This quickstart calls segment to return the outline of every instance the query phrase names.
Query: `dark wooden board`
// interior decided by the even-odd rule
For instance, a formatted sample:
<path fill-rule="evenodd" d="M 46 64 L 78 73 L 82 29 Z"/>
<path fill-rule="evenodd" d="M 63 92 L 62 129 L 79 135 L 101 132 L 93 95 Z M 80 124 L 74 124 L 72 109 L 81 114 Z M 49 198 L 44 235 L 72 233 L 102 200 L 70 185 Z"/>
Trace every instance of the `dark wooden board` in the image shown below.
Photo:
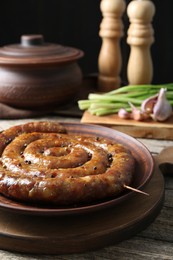
<path fill-rule="evenodd" d="M 149 193 L 149 196 L 136 193 L 135 195 L 122 203 L 108 209 L 85 214 L 61 216 L 56 216 L 52 217 L 48 216 L 36 216 L 14 213 L 3 210 L 0 211 L 0 249 L 29 253 L 53 254 L 76 253 L 84 252 L 89 250 L 93 250 L 113 244 L 129 238 L 147 227 L 157 216 L 161 210 L 164 197 L 164 179 L 157 166 L 152 178 L 148 184 L 144 188 L 145 192 Z"/>

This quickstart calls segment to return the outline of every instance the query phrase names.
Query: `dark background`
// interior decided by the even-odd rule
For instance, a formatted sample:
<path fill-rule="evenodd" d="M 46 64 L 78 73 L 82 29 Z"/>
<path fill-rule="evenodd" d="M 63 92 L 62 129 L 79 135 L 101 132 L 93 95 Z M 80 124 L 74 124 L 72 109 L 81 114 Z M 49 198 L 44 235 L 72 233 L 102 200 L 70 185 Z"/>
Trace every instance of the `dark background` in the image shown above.
<path fill-rule="evenodd" d="M 94 73 L 98 71 L 97 64 L 98 57 L 101 45 L 101 39 L 98 34 L 102 16 L 100 9 L 100 0 L 23 0 L 0 0 L 0 46 L 13 43 L 16 43 L 20 41 L 20 36 L 24 34 L 43 34 L 46 42 L 52 42 L 82 49 L 85 53 L 85 55 L 79 63 L 84 74 Z M 151 53 L 153 61 L 154 73 L 153 84 L 173 82 L 173 0 L 152 0 L 156 8 L 156 13 L 153 20 L 153 26 L 155 33 L 155 42 L 151 48 Z M 123 60 L 123 66 L 121 74 L 122 80 L 126 82 L 126 68 L 128 60 L 129 51 L 129 47 L 126 42 L 126 35 L 129 24 L 128 18 L 125 12 L 123 19 L 125 30 L 125 34 L 121 41 L 121 45 Z M 130 1 L 126 1 L 127 5 Z"/>

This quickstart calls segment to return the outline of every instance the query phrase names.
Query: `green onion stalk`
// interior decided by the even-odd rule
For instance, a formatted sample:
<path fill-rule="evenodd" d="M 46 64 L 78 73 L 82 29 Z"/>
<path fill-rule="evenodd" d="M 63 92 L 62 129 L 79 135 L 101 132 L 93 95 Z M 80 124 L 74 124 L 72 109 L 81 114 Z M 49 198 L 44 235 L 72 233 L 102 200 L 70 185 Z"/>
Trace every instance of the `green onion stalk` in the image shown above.
<path fill-rule="evenodd" d="M 87 100 L 80 100 L 78 101 L 78 105 L 80 110 L 88 110 L 91 114 L 95 115 L 100 116 L 117 113 L 121 108 L 125 108 L 130 113 L 132 108 L 131 108 L 129 104 L 129 103 L 133 104 L 136 108 L 140 108 L 143 101 L 148 98 L 152 96 L 154 96 L 158 94 L 161 88 L 165 88 L 167 90 L 166 93 L 166 97 L 169 102 L 173 107 L 173 83 L 168 83 L 170 84 L 164 84 L 154 85 L 150 84 L 144 85 L 130 85 L 124 86 L 109 92 L 101 94 L 94 93 L 90 93 Z"/>

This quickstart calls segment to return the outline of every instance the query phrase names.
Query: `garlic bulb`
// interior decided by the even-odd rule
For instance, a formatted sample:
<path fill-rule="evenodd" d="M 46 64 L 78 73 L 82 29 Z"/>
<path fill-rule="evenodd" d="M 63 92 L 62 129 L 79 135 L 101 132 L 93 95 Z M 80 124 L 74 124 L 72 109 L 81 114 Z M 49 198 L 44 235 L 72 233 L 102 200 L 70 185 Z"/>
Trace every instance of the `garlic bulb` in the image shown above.
<path fill-rule="evenodd" d="M 164 88 L 161 88 L 158 94 L 151 97 L 143 101 L 142 105 L 141 106 L 141 110 L 149 114 L 153 120 L 158 121 L 164 121 L 169 118 L 172 114 L 172 107 L 166 97 L 166 91 L 168 91 Z"/>
<path fill-rule="evenodd" d="M 166 97 L 166 90 L 165 88 L 161 88 L 159 93 L 158 96 L 157 101 L 154 106 L 153 108 L 153 112 L 151 116 L 154 120 L 159 121 L 164 121 L 169 118 L 172 114 L 172 107 L 170 103 L 168 101 Z"/>

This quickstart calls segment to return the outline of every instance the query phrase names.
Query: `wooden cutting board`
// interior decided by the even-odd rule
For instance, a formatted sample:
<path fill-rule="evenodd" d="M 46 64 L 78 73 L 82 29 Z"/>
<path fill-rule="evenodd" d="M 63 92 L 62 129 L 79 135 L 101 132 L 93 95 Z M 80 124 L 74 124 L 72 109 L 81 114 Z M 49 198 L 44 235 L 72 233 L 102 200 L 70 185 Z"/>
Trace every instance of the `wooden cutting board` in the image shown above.
<path fill-rule="evenodd" d="M 113 244 L 129 238 L 147 227 L 157 216 L 161 210 L 164 198 L 164 179 L 156 163 L 154 174 L 152 178 L 143 190 L 150 195 L 148 196 L 137 193 L 126 201 L 113 207 L 103 210 L 85 214 L 61 216 L 38 216 L 21 214 L 0 210 L 0 249 L 29 253 L 52 254 L 77 253 L 93 250 Z"/>
<path fill-rule="evenodd" d="M 132 136 L 135 137 L 139 138 L 162 139 L 173 140 L 173 116 L 171 117 L 167 120 L 163 122 L 156 122 L 152 120 L 148 121 L 137 121 L 130 119 L 129 120 L 121 119 L 115 114 L 106 116 L 98 116 L 92 115 L 87 111 L 85 111 L 81 119 L 82 124 L 83 123 L 88 123 L 106 126 L 117 130 Z"/>

